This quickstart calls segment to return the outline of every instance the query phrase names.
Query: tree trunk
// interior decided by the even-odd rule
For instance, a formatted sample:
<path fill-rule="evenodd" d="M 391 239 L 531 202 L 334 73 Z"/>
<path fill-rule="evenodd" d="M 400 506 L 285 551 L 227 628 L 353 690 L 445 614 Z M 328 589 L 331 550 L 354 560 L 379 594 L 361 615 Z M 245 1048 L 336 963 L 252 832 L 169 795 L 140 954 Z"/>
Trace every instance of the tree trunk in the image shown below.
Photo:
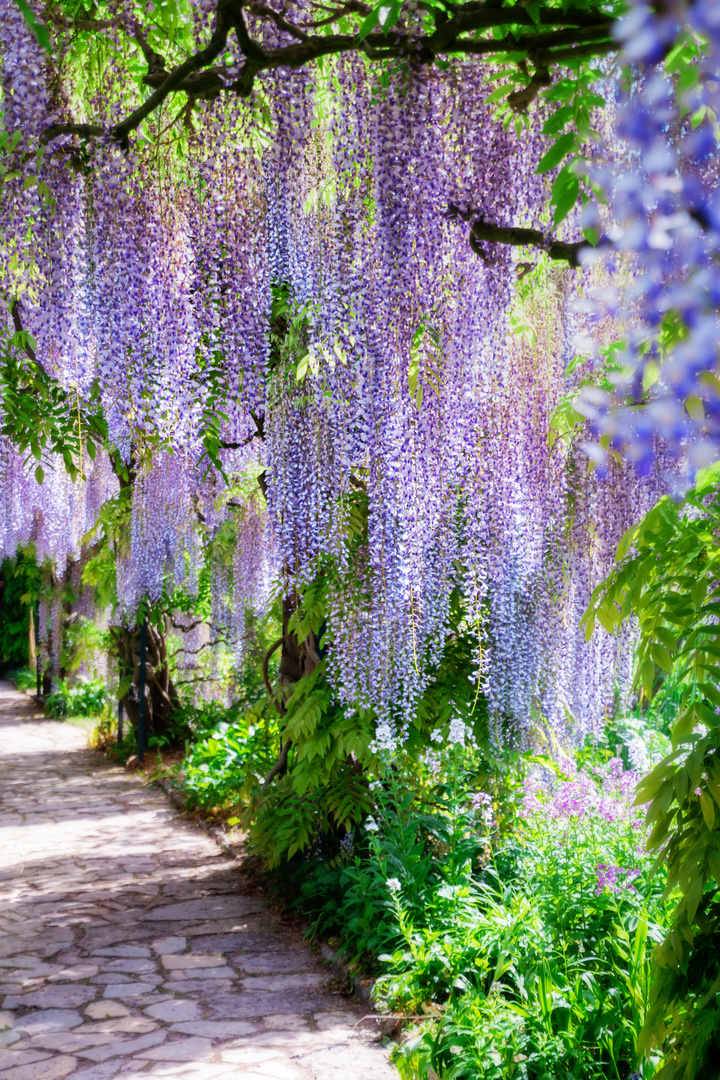
<path fill-rule="evenodd" d="M 289 622 L 297 607 L 297 597 L 286 597 L 283 601 L 283 640 L 279 670 L 279 686 L 288 688 L 291 694 L 293 686 L 302 678 L 310 675 L 320 661 L 315 634 L 311 631 L 303 642 L 299 642 L 296 634 L 289 629 Z M 285 699 L 290 696 L 286 690 Z"/>
<path fill-rule="evenodd" d="M 146 692 L 145 727 L 148 735 L 165 736 L 176 742 L 184 737 L 184 732 L 178 730 L 174 722 L 174 715 L 180 707 L 180 697 L 170 676 L 167 649 L 167 629 L 162 631 L 148 623 L 146 639 Z M 115 627 L 113 631 L 119 663 L 121 681 L 131 678 L 131 688 L 121 699 L 130 722 L 137 727 L 139 719 L 140 647 L 140 626 L 131 628 Z"/>

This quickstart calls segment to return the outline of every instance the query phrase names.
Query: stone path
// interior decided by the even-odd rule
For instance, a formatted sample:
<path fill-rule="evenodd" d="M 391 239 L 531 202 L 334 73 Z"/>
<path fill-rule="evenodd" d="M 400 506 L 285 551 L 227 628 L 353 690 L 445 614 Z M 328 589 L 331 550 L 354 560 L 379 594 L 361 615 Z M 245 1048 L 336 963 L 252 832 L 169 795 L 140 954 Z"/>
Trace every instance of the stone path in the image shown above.
<path fill-rule="evenodd" d="M 193 1080 L 236 1077 L 240 1080 L 388 1080 L 398 1077 L 368 1023 L 355 1026 L 362 1013 L 331 989 L 329 972 L 307 949 L 290 940 L 259 898 L 243 892 L 237 866 L 202 829 L 182 819 L 162 795 L 84 747 L 85 735 L 73 727 L 35 717 L 31 701 L 0 682 L 0 1080 L 52 1080 L 70 1076 L 82 1080 L 147 1077 Z"/>

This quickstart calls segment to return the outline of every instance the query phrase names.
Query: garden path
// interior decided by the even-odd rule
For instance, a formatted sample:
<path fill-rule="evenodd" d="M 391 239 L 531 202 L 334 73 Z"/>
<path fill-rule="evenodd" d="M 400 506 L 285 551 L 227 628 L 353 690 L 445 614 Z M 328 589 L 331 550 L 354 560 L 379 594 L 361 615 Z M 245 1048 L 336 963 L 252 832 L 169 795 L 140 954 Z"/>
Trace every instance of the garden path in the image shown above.
<path fill-rule="evenodd" d="M 306 948 L 293 943 L 259 897 L 243 891 L 236 861 L 221 852 L 207 833 L 180 816 L 161 793 L 86 748 L 84 732 L 37 716 L 32 702 L 5 683 L 0 683 L 0 1080 L 97 1080 L 156 1077 L 171 1080 L 213 1080 L 230 1076 L 243 1080 L 386 1080 L 397 1076 L 385 1053 L 350 1004 L 331 989 L 329 973 Z"/>

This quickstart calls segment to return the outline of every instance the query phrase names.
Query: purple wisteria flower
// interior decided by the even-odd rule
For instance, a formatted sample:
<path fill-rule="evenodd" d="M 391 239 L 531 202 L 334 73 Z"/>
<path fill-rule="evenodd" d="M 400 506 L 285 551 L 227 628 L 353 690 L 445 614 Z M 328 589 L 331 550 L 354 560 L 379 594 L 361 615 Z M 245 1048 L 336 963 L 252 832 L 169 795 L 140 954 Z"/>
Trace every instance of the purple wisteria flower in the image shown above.
<path fill-rule="evenodd" d="M 636 868 L 632 869 L 626 869 L 622 867 L 603 864 L 599 864 L 596 868 L 597 880 L 596 894 L 599 894 L 606 890 L 612 893 L 620 893 L 624 891 L 637 891 L 632 884 L 633 879 L 640 875 L 641 870 Z"/>

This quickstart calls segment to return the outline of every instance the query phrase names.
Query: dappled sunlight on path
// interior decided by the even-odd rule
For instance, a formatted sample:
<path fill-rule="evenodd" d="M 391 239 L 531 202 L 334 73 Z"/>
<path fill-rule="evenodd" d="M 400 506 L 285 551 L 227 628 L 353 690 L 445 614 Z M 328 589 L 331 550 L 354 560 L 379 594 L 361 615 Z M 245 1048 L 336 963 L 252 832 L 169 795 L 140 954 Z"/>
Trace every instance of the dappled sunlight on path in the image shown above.
<path fill-rule="evenodd" d="M 37 716 L 31 701 L 0 682 L 0 1080 L 38 1080 L 155 1077 L 202 1080 L 233 1076 L 258 1080 L 391 1080 L 396 1074 L 368 1026 L 330 986 L 330 973 L 307 949 L 292 942 L 260 898 L 244 891 L 236 861 L 220 852 L 212 839 L 169 806 L 164 796 L 86 748 L 83 731 Z"/>

